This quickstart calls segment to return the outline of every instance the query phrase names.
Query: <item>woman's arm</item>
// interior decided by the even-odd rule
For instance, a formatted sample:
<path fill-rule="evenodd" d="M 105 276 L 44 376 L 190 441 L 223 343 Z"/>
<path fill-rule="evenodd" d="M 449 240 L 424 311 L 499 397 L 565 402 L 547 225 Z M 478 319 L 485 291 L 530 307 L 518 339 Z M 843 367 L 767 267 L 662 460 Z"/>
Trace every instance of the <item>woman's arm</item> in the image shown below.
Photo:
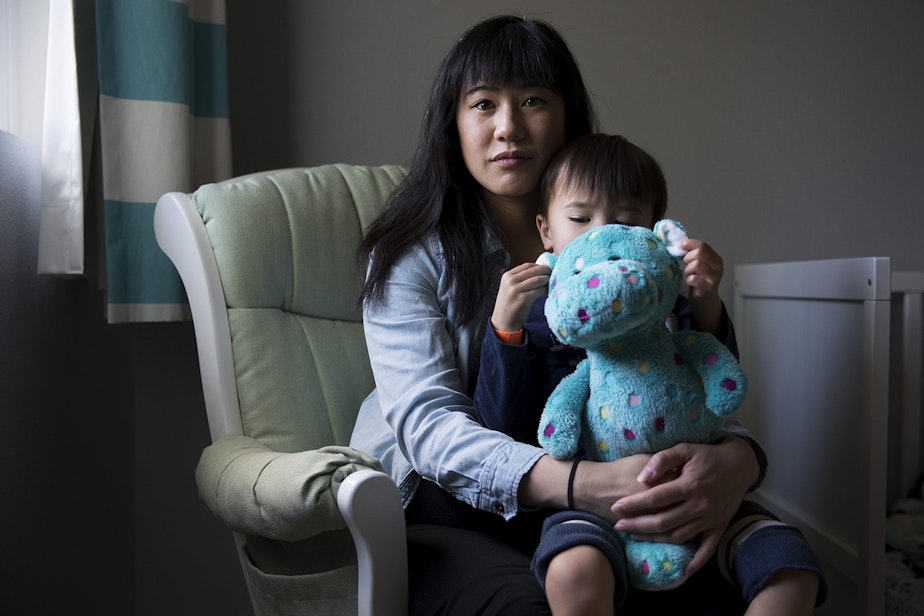
<path fill-rule="evenodd" d="M 419 246 L 400 259 L 394 266 L 384 284 L 384 296 L 380 307 L 364 310 L 364 330 L 376 385 L 380 411 L 395 444 L 387 452 L 387 467 L 411 470 L 475 507 L 510 518 L 518 511 L 517 489 L 522 477 L 542 454 L 541 448 L 520 443 L 501 433 L 484 428 L 474 420 L 473 401 L 469 395 L 485 322 L 456 325 L 457 307 L 453 302 L 437 248 Z"/>
<path fill-rule="evenodd" d="M 648 455 L 635 455 L 608 462 L 598 462 L 583 460 L 578 465 L 573 484 L 574 508 L 595 514 L 614 523 L 619 519 L 612 510 L 612 504 L 632 494 L 637 494 L 650 487 L 635 480 L 652 457 Z M 521 505 L 532 507 L 567 508 L 567 488 L 573 460 L 558 460 L 547 454 L 539 459 L 521 481 L 518 492 Z"/>

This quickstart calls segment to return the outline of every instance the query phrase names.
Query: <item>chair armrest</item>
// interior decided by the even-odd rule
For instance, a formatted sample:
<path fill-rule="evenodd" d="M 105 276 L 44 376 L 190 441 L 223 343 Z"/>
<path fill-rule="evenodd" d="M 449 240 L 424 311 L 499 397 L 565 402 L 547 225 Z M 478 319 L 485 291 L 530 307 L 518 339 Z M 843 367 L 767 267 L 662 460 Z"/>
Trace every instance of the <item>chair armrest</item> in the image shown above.
<path fill-rule="evenodd" d="M 407 552 L 405 521 L 401 500 L 395 483 L 387 474 L 373 470 L 359 470 L 345 478 L 341 485 L 337 498 L 340 510 L 353 537 L 357 552 L 358 568 L 358 616 L 406 614 L 408 605 Z"/>
<path fill-rule="evenodd" d="M 369 469 L 380 470 L 381 466 L 375 458 L 349 447 L 330 446 L 310 451 L 287 453 L 272 450 L 254 439 L 240 435 L 227 435 L 204 449 L 196 470 L 196 480 L 200 496 L 215 516 L 233 530 L 246 534 L 287 541 L 300 540 L 325 532 L 344 528 L 345 524 L 337 503 L 337 494 L 343 481 L 353 472 Z"/>

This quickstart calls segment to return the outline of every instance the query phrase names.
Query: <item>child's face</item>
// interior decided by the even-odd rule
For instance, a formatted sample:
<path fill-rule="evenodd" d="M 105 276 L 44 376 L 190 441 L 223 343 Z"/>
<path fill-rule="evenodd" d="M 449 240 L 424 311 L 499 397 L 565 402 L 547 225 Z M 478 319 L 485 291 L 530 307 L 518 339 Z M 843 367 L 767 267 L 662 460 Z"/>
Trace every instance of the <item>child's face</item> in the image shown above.
<path fill-rule="evenodd" d="M 653 227 L 655 221 L 652 206 L 646 203 L 631 202 L 626 200 L 616 203 L 607 202 L 603 195 L 596 196 L 578 189 L 562 189 L 557 185 L 548 204 L 547 216 L 537 215 L 537 224 L 545 250 L 558 255 L 571 240 L 590 229 L 607 224 L 615 223 L 632 226 Z"/>

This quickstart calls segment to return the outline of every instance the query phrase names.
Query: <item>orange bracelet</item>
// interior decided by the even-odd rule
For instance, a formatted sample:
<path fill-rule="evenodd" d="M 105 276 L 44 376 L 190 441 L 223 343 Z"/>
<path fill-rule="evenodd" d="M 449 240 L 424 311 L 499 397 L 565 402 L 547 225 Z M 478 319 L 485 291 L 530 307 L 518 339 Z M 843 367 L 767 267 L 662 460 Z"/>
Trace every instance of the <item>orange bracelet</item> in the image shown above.
<path fill-rule="evenodd" d="M 521 327 L 518 331 L 510 332 L 500 331 L 494 328 L 494 331 L 499 340 L 506 344 L 515 345 L 519 345 L 523 343 L 524 331 Z"/>

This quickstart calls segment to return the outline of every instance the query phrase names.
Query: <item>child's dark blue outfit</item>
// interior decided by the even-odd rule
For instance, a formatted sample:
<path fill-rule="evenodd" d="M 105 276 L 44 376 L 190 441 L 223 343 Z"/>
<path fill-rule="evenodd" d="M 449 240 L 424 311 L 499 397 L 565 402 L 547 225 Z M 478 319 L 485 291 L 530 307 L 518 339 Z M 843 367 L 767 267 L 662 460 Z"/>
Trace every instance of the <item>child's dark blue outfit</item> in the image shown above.
<path fill-rule="evenodd" d="M 608 522 L 594 515 L 578 511 L 564 511 L 552 514 L 545 521 L 540 542 L 533 559 L 533 569 L 543 587 L 548 564 L 555 555 L 576 545 L 591 545 L 598 548 L 611 562 L 616 579 L 615 608 L 623 606 L 631 612 L 634 602 L 644 606 L 649 613 L 654 604 L 665 600 L 664 607 L 679 605 L 701 584 L 711 586 L 720 575 L 741 586 L 741 599 L 728 591 L 729 600 L 720 600 L 722 613 L 742 613 L 755 594 L 764 587 L 774 573 L 784 569 L 801 569 L 815 572 L 820 580 L 816 605 L 820 605 L 826 597 L 826 585 L 821 566 L 801 532 L 780 522 L 776 517 L 755 503 L 744 501 L 723 536 L 713 562 L 677 589 L 652 593 L 629 589 L 623 548 L 617 533 Z M 582 349 L 569 347 L 558 342 L 547 324 L 544 312 L 546 295 L 533 302 L 525 325 L 522 345 L 507 344 L 498 339 L 489 322 L 481 351 L 481 363 L 474 396 L 476 418 L 485 426 L 505 433 L 522 442 L 538 444 L 537 433 L 540 418 L 545 402 L 562 378 L 570 374 L 585 355 Z M 692 329 L 693 313 L 688 301 L 681 295 L 675 305 L 670 324 L 677 332 Z M 723 307 L 723 321 L 720 339 L 737 358 L 738 352 L 733 326 Z M 728 433 L 743 436 L 755 446 L 763 478 L 767 463 L 760 448 L 738 425 L 728 425 Z"/>

